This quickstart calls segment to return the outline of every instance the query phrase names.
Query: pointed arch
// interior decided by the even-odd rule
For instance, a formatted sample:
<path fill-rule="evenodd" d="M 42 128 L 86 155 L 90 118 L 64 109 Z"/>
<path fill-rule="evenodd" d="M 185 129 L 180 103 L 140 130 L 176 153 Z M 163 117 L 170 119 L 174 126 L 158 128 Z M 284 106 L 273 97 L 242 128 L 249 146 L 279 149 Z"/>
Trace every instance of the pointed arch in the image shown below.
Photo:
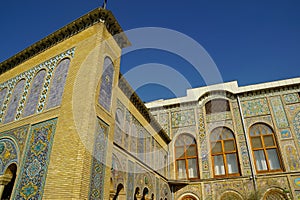
<path fill-rule="evenodd" d="M 39 98 L 41 94 L 43 88 L 43 84 L 45 79 L 46 74 L 46 70 L 44 69 L 43 69 L 39 71 L 35 76 L 32 83 L 31 82 L 31 87 L 28 98 L 24 109 L 23 116 L 24 117 L 34 114 L 37 108 L 38 102 L 39 102 Z"/>
<path fill-rule="evenodd" d="M 103 108 L 109 112 L 110 112 L 111 104 L 112 92 L 114 73 L 114 67 L 113 62 L 109 57 L 105 57 L 104 60 L 103 71 L 101 75 L 101 80 L 100 93 L 98 98 L 98 102 Z"/>
<path fill-rule="evenodd" d="M 6 123 L 14 121 L 17 110 L 18 107 L 23 93 L 24 92 L 25 80 L 26 79 L 21 79 L 15 86 L 9 102 L 6 114 L 4 119 L 4 123 Z"/>
<path fill-rule="evenodd" d="M 54 75 L 52 78 L 51 82 L 50 93 L 47 102 L 47 109 L 55 107 L 60 105 L 62 100 L 62 96 L 64 91 L 65 84 L 68 73 L 69 66 L 70 64 L 70 59 L 68 58 L 64 58 L 66 59 L 61 60 L 57 66 L 55 70 Z"/>

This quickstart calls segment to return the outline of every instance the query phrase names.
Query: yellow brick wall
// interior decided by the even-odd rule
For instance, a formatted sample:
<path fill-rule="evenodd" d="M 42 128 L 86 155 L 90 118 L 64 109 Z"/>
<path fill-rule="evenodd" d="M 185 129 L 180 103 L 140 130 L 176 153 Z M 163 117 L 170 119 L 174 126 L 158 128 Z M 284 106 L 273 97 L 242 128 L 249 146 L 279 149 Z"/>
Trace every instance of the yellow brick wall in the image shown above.
<path fill-rule="evenodd" d="M 111 37 L 103 23 L 99 23 L 46 50 L 0 76 L 0 82 L 4 82 L 29 69 L 75 46 L 75 53 L 71 61 L 66 82 L 61 105 L 60 107 L 50 109 L 39 114 L 35 114 L 20 120 L 0 126 L 0 132 L 27 124 L 33 124 L 57 117 L 58 119 L 46 180 L 43 199 L 87 199 L 89 190 L 91 157 L 96 121 L 97 120 L 95 103 L 97 92 L 97 87 L 99 83 L 104 57 L 107 55 L 116 59 L 116 71 L 115 86 L 117 83 L 117 79 L 119 71 L 119 59 L 121 50 L 114 40 L 109 38 Z M 113 122 L 110 114 L 100 112 L 100 118 L 107 119 L 110 126 Z"/>

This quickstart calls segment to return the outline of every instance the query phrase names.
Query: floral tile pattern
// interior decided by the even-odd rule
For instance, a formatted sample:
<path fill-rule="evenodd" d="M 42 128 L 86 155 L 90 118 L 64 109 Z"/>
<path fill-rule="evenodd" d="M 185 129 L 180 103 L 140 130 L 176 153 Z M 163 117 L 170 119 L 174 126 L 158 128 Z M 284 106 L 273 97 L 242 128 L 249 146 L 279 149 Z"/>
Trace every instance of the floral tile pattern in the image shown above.
<path fill-rule="evenodd" d="M 283 95 L 285 103 L 287 104 L 298 103 L 299 101 L 299 95 L 296 93 L 293 93 L 289 94 Z"/>
<path fill-rule="evenodd" d="M 31 127 L 28 143 L 27 144 L 26 153 L 22 163 L 22 167 L 15 187 L 16 189 L 13 195 L 13 199 L 18 199 L 22 200 L 29 199 L 42 199 L 43 195 L 43 191 L 48 168 L 49 160 L 50 155 L 54 136 L 57 119 L 53 119 L 47 121 L 36 124 Z"/>
<path fill-rule="evenodd" d="M 257 99 L 246 101 L 241 102 L 242 106 L 243 114 L 245 117 L 250 117 L 254 116 L 265 115 L 270 114 L 270 112 L 266 98 L 259 98 L 261 99 Z"/>
<path fill-rule="evenodd" d="M 16 163 L 20 163 L 18 161 L 18 153 L 15 145 L 13 141 L 9 139 L 1 139 L 0 142 L 0 175 L 2 175 L 6 172 L 5 171 L 10 164 L 14 162 Z"/>
<path fill-rule="evenodd" d="M 277 97 L 271 97 L 270 100 L 271 105 L 274 113 L 276 124 L 278 128 L 287 128 L 289 125 L 286 115 L 285 110 L 284 112 L 283 104 L 282 104 L 280 96 L 275 96 Z"/>

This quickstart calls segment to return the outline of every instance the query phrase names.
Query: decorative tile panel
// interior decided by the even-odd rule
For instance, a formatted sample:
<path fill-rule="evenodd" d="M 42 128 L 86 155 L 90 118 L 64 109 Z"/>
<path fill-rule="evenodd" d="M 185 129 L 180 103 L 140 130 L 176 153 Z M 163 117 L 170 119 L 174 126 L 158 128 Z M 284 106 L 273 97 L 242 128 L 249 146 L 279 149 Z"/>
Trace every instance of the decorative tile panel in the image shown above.
<path fill-rule="evenodd" d="M 96 132 L 95 135 L 95 141 L 93 149 L 92 160 L 91 170 L 89 198 L 91 200 L 101 200 L 105 197 L 103 197 L 104 193 L 104 188 L 105 170 L 107 142 L 108 130 L 109 127 L 103 122 L 99 119 L 98 119 Z"/>
<path fill-rule="evenodd" d="M 244 117 L 250 117 L 254 116 L 265 115 L 270 114 L 270 112 L 266 98 L 259 98 L 261 99 L 257 99 L 246 101 L 241 102 L 243 113 Z"/>
<path fill-rule="evenodd" d="M 15 188 L 16 188 L 12 199 L 18 199 L 22 200 L 29 199 L 42 199 L 43 195 L 43 191 L 45 183 L 51 151 L 55 130 L 57 119 L 52 119 L 32 126 L 31 129 L 28 142 L 26 148 L 26 153 L 22 163 L 22 165 Z"/>
<path fill-rule="evenodd" d="M 8 137 L 13 139 L 17 144 L 19 150 L 20 155 L 23 155 L 23 153 L 27 136 L 28 135 L 29 125 L 25 125 L 25 126 L 20 127 L 10 130 L 3 132 L 0 133 L 0 137 L 3 138 L 8 138 Z"/>
<path fill-rule="evenodd" d="M 232 118 L 231 116 L 231 112 L 220 112 L 222 113 L 217 113 L 207 114 L 206 117 L 207 122 L 223 121 L 228 120 Z"/>
<path fill-rule="evenodd" d="M 10 102 L 9 102 L 7 111 L 4 119 L 4 123 L 12 122 L 15 118 L 15 115 L 17 111 L 18 106 L 22 96 L 25 84 L 25 80 L 23 79 L 19 81 L 14 88 L 11 98 Z"/>
<path fill-rule="evenodd" d="M 0 175 L 3 175 L 8 166 L 13 163 L 18 163 L 18 152 L 13 141 L 9 139 L 1 139 L 0 142 Z"/>
<path fill-rule="evenodd" d="M 234 121 L 235 121 L 236 128 L 235 128 L 237 136 L 239 151 L 239 153 L 241 157 L 242 163 L 243 175 L 250 175 L 251 173 L 250 159 L 249 156 L 247 148 L 246 140 L 244 131 L 240 114 L 239 108 L 238 107 L 234 107 L 236 108 L 233 108 Z"/>
<path fill-rule="evenodd" d="M 169 136 L 170 136 L 170 130 L 169 125 L 170 127 L 169 118 L 169 114 L 167 113 L 161 113 L 159 116 L 159 122 L 162 127 Z"/>
<path fill-rule="evenodd" d="M 285 111 L 284 110 L 283 105 L 279 96 L 275 96 L 277 97 L 270 97 L 270 102 L 273 110 L 276 123 L 277 127 L 280 128 L 287 128 L 289 125 L 286 115 Z"/>
<path fill-rule="evenodd" d="M 60 105 L 62 100 L 62 97 L 65 85 L 67 74 L 68 76 L 68 71 L 70 63 L 70 59 L 63 59 L 58 65 L 55 70 L 53 78 L 52 77 L 50 92 L 47 103 L 47 109 L 55 107 Z"/>
<path fill-rule="evenodd" d="M 285 150 L 284 155 L 285 155 L 284 157 L 286 158 L 289 169 L 289 171 L 296 171 L 300 169 L 300 162 L 298 154 L 296 149 L 293 143 L 294 142 L 290 142 L 290 144 L 289 145 L 285 145 L 284 148 L 284 152 Z"/>
<path fill-rule="evenodd" d="M 37 108 L 43 85 L 46 73 L 46 70 L 42 70 L 38 72 L 38 73 L 33 80 L 33 81 L 28 98 L 28 100 L 27 100 L 23 114 L 23 118 L 24 117 L 34 114 L 36 112 Z"/>
<path fill-rule="evenodd" d="M 298 140 L 298 144 L 300 147 L 300 112 L 298 112 L 295 116 L 293 120 L 293 124 L 297 140 Z"/>
<path fill-rule="evenodd" d="M 293 93 L 289 94 L 283 95 L 285 103 L 287 104 L 298 103 L 299 101 L 299 95 L 296 93 Z"/>
<path fill-rule="evenodd" d="M 205 125 L 203 113 L 200 110 L 198 114 L 199 118 L 199 129 L 200 147 L 200 153 L 199 162 L 201 163 L 200 166 L 202 166 L 202 170 L 199 171 L 202 171 L 202 177 L 203 179 L 207 179 L 210 178 L 209 163 L 209 154 L 208 147 L 207 136 L 205 130 Z"/>
<path fill-rule="evenodd" d="M 98 103 L 105 109 L 109 112 L 110 111 L 111 103 L 112 92 L 114 73 L 114 66 L 112 60 L 108 57 L 107 56 L 104 60 L 103 73 L 102 71 L 101 79 L 100 94 L 98 98 Z"/>
<path fill-rule="evenodd" d="M 188 109 L 190 110 L 185 110 L 175 111 L 171 112 L 171 119 L 172 119 L 171 123 L 173 128 L 179 127 L 190 126 L 195 125 L 195 114 L 193 109 Z"/>
<path fill-rule="evenodd" d="M 127 200 L 134 200 L 133 195 L 134 197 L 134 171 L 132 171 L 134 168 L 134 163 L 132 161 L 128 160 L 128 171 L 127 188 L 127 193 L 126 191 L 127 196 Z"/>
<path fill-rule="evenodd" d="M 160 182 L 158 177 L 156 177 L 155 181 L 155 185 L 156 187 L 155 191 L 156 195 L 155 193 L 156 200 L 159 200 L 160 197 L 159 192 L 160 186 Z"/>
<path fill-rule="evenodd" d="M 280 133 L 281 139 L 288 139 L 292 138 L 292 137 L 291 133 L 289 129 L 283 129 L 285 130 L 281 130 Z"/>
<path fill-rule="evenodd" d="M 295 177 L 293 180 L 293 182 L 294 186 L 298 189 L 300 189 L 300 177 Z"/>

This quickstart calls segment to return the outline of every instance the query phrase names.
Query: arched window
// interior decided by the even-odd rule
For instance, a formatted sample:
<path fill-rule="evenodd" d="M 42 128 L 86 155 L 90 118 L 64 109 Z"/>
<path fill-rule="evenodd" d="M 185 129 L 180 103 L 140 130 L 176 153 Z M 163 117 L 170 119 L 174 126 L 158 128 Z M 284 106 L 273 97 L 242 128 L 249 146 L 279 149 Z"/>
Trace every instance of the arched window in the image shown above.
<path fill-rule="evenodd" d="M 6 123 L 14 121 L 15 117 L 15 115 L 17 111 L 22 95 L 24 91 L 25 81 L 25 79 L 21 79 L 15 86 L 13 92 L 10 98 L 10 101 L 8 105 L 6 114 L 4 119 L 4 123 Z"/>
<path fill-rule="evenodd" d="M 148 195 L 149 191 L 147 187 L 146 186 L 143 190 L 143 192 L 141 200 L 144 200 L 149 199 L 145 197 Z"/>
<path fill-rule="evenodd" d="M 37 73 L 33 80 L 30 91 L 29 96 L 24 109 L 23 116 L 24 117 L 34 114 L 37 108 L 37 106 L 39 102 L 39 98 L 41 94 L 43 87 L 44 79 L 46 75 L 46 70 L 43 69 Z"/>
<path fill-rule="evenodd" d="M 1 200 L 2 199 L 10 199 L 14 186 L 16 178 L 17 168 L 16 164 L 12 164 L 7 168 L 6 172 L 6 176 L 7 175 L 11 176 L 11 180 L 10 181 L 5 187 L 3 192 Z"/>
<path fill-rule="evenodd" d="M 212 100 L 207 102 L 205 105 L 206 114 L 209 114 L 223 112 L 230 111 L 230 108 L 228 100 L 224 99 L 214 99 Z"/>
<path fill-rule="evenodd" d="M 64 59 L 58 64 L 58 65 L 55 70 L 54 75 L 51 79 L 52 79 L 51 82 L 50 93 L 47 102 L 47 109 L 55 107 L 60 105 L 62 100 L 62 96 L 64 91 L 66 80 L 70 63 L 70 59 L 68 58 Z"/>
<path fill-rule="evenodd" d="M 220 127 L 213 130 L 210 136 L 211 151 L 212 161 L 214 169 L 214 176 L 217 177 L 240 176 L 240 173 L 238 161 L 238 158 L 235 139 L 233 134 L 232 131 L 227 128 L 223 127 Z"/>
<path fill-rule="evenodd" d="M 264 124 L 254 124 L 250 129 L 250 137 L 252 149 L 255 161 L 255 164 L 257 172 L 263 172 L 282 171 L 282 167 L 281 162 L 279 158 L 277 145 L 273 130 L 268 126 Z"/>
<path fill-rule="evenodd" d="M 116 117 L 115 115 L 117 125 L 122 129 L 123 129 L 124 117 L 123 112 L 119 107 L 116 111 Z"/>
<path fill-rule="evenodd" d="M 113 200 L 117 200 L 121 191 L 125 188 L 124 187 L 122 184 L 118 184 L 116 193 L 114 197 L 113 196 Z"/>
<path fill-rule="evenodd" d="M 138 199 L 140 195 L 140 191 L 139 187 L 136 187 L 134 195 L 134 200 L 138 200 Z"/>
<path fill-rule="evenodd" d="M 98 102 L 102 107 L 108 111 L 110 111 L 111 103 L 112 91 L 114 72 L 114 66 L 112 61 L 109 57 L 105 57 L 104 61 L 103 70 L 101 77 L 100 96 L 99 94 Z"/>
<path fill-rule="evenodd" d="M 195 138 L 190 135 L 186 134 L 181 134 L 177 139 L 175 143 L 175 152 L 176 166 L 176 170 L 177 178 L 180 179 L 198 179 L 199 177 L 198 160 L 197 147 Z"/>

